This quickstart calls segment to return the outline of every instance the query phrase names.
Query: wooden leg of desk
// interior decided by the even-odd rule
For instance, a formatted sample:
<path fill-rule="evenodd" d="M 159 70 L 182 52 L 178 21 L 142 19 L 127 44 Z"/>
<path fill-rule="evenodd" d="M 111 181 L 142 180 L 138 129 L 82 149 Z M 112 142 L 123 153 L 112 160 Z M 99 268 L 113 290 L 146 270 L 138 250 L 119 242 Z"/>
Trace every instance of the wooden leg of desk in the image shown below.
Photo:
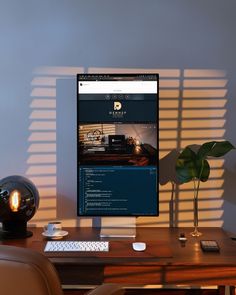
<path fill-rule="evenodd" d="M 219 286 L 218 290 L 218 294 L 221 295 L 227 295 L 225 294 L 230 295 L 236 295 L 235 290 L 235 286 L 231 286 L 227 287 L 223 286 Z M 226 291 L 227 289 L 227 293 Z"/>
<path fill-rule="evenodd" d="M 235 295 L 236 294 L 235 290 L 235 286 L 230 286 L 230 295 Z"/>
<path fill-rule="evenodd" d="M 218 289 L 218 294 L 221 295 L 225 295 L 225 286 L 219 286 Z"/>

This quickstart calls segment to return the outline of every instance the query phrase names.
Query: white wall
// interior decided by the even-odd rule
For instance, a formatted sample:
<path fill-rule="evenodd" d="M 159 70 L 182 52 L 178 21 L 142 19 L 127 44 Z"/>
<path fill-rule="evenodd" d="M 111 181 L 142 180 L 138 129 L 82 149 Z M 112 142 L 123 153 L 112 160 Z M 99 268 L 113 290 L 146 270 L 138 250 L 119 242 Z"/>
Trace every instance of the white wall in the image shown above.
<path fill-rule="evenodd" d="M 39 1 L 25 0 L 1 1 L 0 18 L 0 100 L 1 104 L 0 129 L 0 178 L 14 174 L 20 174 L 36 178 L 27 172 L 30 166 L 29 157 L 33 152 L 29 149 L 31 143 L 29 137 L 32 132 L 32 100 L 40 96 L 40 91 L 32 93 L 38 87 L 31 84 L 35 77 L 53 77 L 54 81 L 59 77 L 72 78 L 77 71 L 87 71 L 92 67 L 104 68 L 149 69 L 178 69 L 182 75 L 186 69 L 214 69 L 226 71 L 227 85 L 225 123 L 223 136 L 236 145 L 235 120 L 236 44 L 235 33 L 236 21 L 235 16 L 236 2 L 232 0 L 223 1 L 215 0 L 204 1 L 182 0 L 178 1 L 162 0 L 108 0 L 92 1 L 72 0 L 68 1 L 56 0 L 43 0 Z M 41 203 L 41 215 L 36 216 L 35 221 L 39 225 L 50 218 L 60 218 L 69 224 L 95 225 L 100 223 L 100 220 L 77 220 L 76 215 L 76 183 L 66 176 L 63 183 L 58 183 L 58 179 L 63 179 L 63 171 L 59 156 L 67 158 L 67 170 L 75 169 L 74 160 L 75 144 L 71 128 L 69 133 L 63 134 L 50 147 L 57 156 L 56 172 L 54 163 L 48 164 L 52 170 L 38 183 L 47 182 L 47 189 L 52 191 Z M 221 211 L 210 214 L 219 214 L 222 224 L 227 230 L 235 231 L 233 217 L 236 212 L 236 200 L 235 196 L 236 186 L 236 155 L 232 152 L 226 158 Z M 54 99 L 64 95 L 65 100 L 63 104 L 71 118 L 75 118 L 75 110 L 74 106 L 75 94 L 72 90 L 71 96 L 66 92 L 42 97 Z M 154 220 L 144 219 L 143 224 L 151 225 L 160 224 L 169 225 L 161 216 Z M 64 119 L 57 116 L 61 113 L 56 106 L 51 108 L 57 113 L 56 124 L 63 130 Z M 181 85 L 179 89 L 179 99 L 181 99 L 183 90 Z M 51 86 L 45 87 L 56 89 L 53 81 Z M 54 112 L 49 120 L 54 121 Z M 73 144 L 65 144 L 64 139 Z M 55 186 L 57 195 L 53 196 Z M 207 206 L 211 206 L 211 202 L 207 202 Z M 52 132 L 59 131 L 52 128 Z"/>

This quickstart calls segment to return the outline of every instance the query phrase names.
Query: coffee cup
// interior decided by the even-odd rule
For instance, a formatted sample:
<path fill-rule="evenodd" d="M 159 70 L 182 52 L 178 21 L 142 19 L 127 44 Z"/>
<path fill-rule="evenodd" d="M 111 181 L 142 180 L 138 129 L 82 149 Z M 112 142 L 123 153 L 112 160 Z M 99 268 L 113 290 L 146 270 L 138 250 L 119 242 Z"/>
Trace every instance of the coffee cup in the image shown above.
<path fill-rule="evenodd" d="M 52 235 L 57 233 L 61 231 L 62 230 L 62 226 L 60 221 L 51 221 L 53 222 L 48 222 L 48 224 L 44 226 L 44 229 L 48 234 Z"/>

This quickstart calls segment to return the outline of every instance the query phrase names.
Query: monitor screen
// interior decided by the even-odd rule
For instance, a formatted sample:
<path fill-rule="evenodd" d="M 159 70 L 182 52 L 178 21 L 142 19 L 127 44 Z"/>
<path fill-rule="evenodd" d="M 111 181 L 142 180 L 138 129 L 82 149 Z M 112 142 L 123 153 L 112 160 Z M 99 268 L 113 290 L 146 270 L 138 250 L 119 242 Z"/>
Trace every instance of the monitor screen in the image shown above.
<path fill-rule="evenodd" d="M 77 79 L 77 164 L 77 191 L 78 195 L 77 216 L 157 216 L 159 212 L 158 176 L 158 106 L 159 78 L 158 74 L 78 74 Z"/>

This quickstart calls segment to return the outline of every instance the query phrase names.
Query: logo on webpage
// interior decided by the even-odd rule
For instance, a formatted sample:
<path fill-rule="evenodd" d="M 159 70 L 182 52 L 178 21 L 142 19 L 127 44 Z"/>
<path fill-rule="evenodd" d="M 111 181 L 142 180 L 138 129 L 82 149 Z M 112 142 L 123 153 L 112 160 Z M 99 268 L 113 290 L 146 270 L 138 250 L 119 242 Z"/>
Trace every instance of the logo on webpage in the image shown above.
<path fill-rule="evenodd" d="M 116 101 L 114 103 L 114 110 L 121 110 L 122 106 L 122 104 L 120 102 Z"/>
<path fill-rule="evenodd" d="M 118 101 L 114 101 L 113 104 L 113 110 L 108 112 L 110 113 L 109 114 L 112 118 L 113 119 L 118 120 L 116 119 L 120 119 L 123 120 L 125 115 L 126 115 L 126 111 L 124 110 L 125 106 L 125 102 L 124 105 L 122 101 L 122 103 Z"/>

